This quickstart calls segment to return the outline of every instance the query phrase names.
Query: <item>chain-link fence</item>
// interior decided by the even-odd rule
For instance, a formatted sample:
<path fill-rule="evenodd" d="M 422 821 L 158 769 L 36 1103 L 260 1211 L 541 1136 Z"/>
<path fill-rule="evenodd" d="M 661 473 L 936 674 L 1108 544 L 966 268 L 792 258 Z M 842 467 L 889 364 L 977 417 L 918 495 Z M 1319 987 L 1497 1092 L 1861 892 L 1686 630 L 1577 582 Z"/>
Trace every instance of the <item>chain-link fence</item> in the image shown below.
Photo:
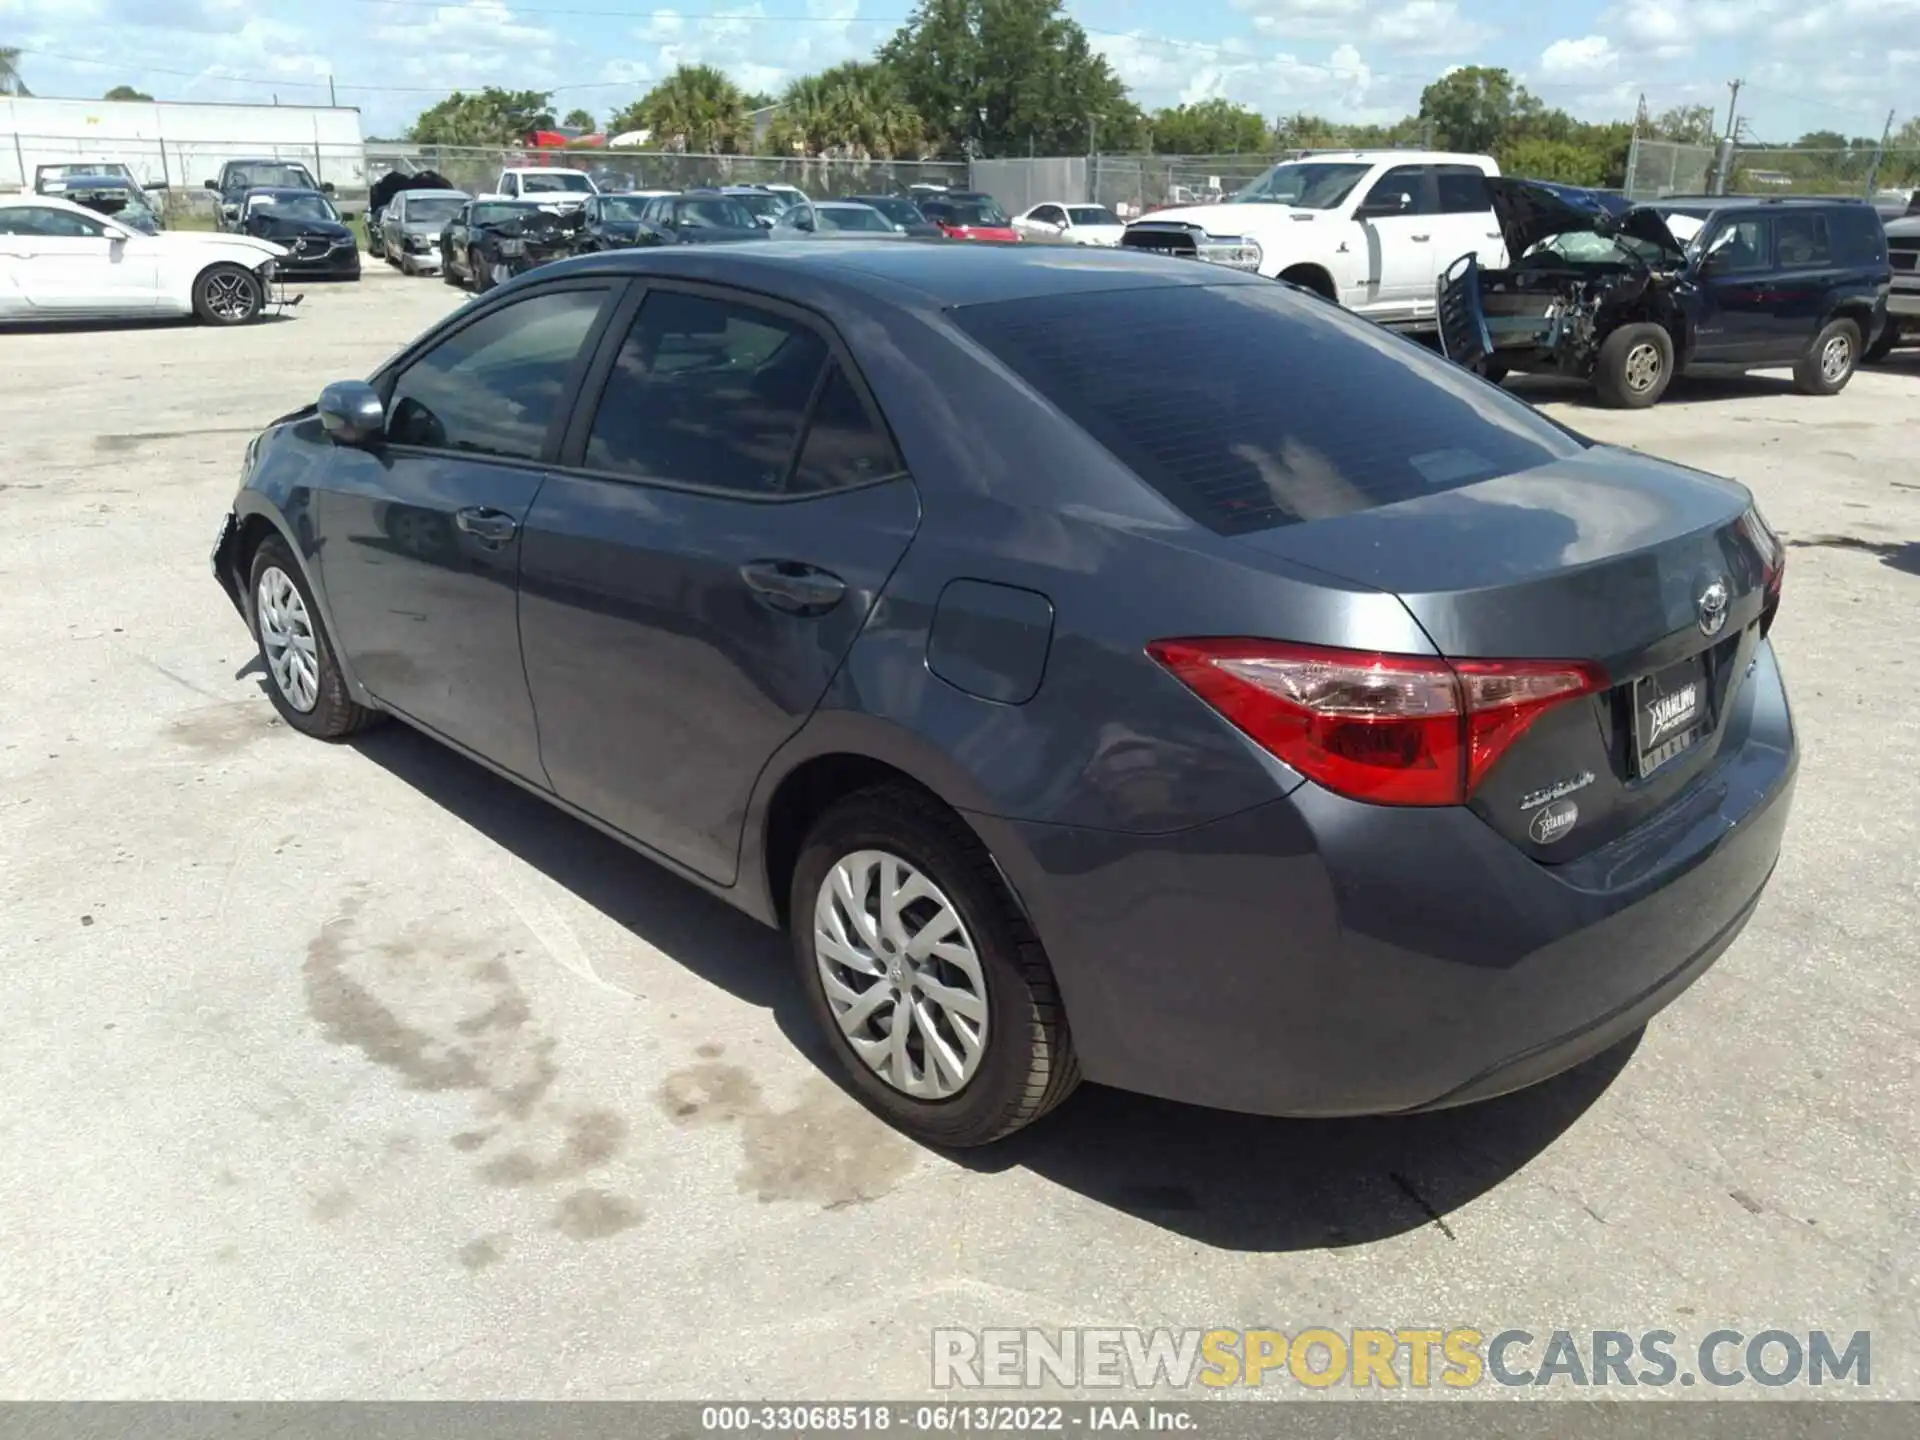
<path fill-rule="evenodd" d="M 1009 214 L 1018 215 L 1042 203 L 1073 204 L 1086 202 L 1089 194 L 1089 165 L 1087 157 L 975 160 L 970 165 L 969 188 L 992 195 Z"/>
<path fill-rule="evenodd" d="M 374 180 L 394 169 L 406 174 L 431 171 L 444 177 L 455 187 L 476 194 L 493 190 L 503 169 L 519 166 L 562 166 L 584 170 L 604 182 L 639 189 L 675 190 L 703 186 L 781 183 L 793 185 L 816 197 L 859 193 L 906 194 L 914 184 L 964 188 L 969 182 L 966 162 L 872 161 L 764 156 L 667 153 L 620 148 L 576 147 L 553 149 L 481 148 L 372 143 L 367 146 L 368 171 Z"/>
<path fill-rule="evenodd" d="M 1208 156 L 1100 154 L 1091 158 L 1091 199 L 1129 220 L 1151 210 L 1170 206 L 1217 203 L 1258 178 L 1275 163 L 1307 152 L 1265 155 L 1240 154 Z"/>
<path fill-rule="evenodd" d="M 1858 196 L 1887 202 L 1920 187 L 1920 150 L 1881 150 L 1873 145 L 1830 150 L 1733 145 L 1722 162 L 1720 146 L 1636 139 L 1630 150 L 1625 193 L 1634 200 L 1655 200 L 1669 196 L 1720 193 L 1743 195 L 1813 195 Z"/>
<path fill-rule="evenodd" d="M 223 165 L 235 160 L 274 161 L 300 165 L 319 184 L 332 186 L 343 209 L 359 210 L 369 183 L 367 159 L 362 145 L 314 143 L 263 143 L 257 140 L 96 139 L 87 137 L 18 134 L 0 139 L 0 189 L 31 190 L 46 166 L 83 164 L 124 165 L 150 195 L 157 210 L 171 223 L 211 222 L 218 208 L 213 195 L 204 185 L 219 178 Z"/>

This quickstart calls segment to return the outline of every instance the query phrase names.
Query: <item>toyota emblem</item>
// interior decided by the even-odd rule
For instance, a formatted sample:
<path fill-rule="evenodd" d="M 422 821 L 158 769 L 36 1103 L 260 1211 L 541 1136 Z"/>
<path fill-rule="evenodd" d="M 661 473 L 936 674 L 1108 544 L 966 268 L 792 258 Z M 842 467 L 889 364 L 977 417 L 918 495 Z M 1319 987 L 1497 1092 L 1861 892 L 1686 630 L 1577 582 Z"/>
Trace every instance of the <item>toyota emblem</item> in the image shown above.
<path fill-rule="evenodd" d="M 1716 579 L 1703 590 L 1697 600 L 1698 622 L 1703 633 L 1709 636 L 1717 635 L 1723 628 L 1726 622 L 1729 605 L 1729 592 L 1725 579 Z"/>

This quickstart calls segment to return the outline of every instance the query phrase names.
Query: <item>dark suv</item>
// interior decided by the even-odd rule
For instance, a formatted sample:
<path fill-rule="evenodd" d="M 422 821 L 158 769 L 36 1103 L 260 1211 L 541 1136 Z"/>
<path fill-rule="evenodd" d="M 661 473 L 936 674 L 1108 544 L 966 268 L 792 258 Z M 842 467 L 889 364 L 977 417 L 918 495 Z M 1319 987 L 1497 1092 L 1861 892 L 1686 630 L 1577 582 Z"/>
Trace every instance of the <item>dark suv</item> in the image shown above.
<path fill-rule="evenodd" d="M 1510 371 L 1563 374 L 1589 380 L 1604 403 L 1631 409 L 1655 404 L 1677 373 L 1717 376 L 1791 365 L 1800 391 L 1825 395 L 1844 389 L 1866 348 L 1885 326 L 1891 277 L 1886 235 L 1876 211 L 1859 201 L 1689 197 L 1636 206 L 1613 194 L 1494 176 L 1487 183 L 1510 257 L 1506 269 L 1484 270 L 1469 253 L 1442 274 L 1438 291 L 1441 339 L 1447 355 L 1496 381 Z"/>

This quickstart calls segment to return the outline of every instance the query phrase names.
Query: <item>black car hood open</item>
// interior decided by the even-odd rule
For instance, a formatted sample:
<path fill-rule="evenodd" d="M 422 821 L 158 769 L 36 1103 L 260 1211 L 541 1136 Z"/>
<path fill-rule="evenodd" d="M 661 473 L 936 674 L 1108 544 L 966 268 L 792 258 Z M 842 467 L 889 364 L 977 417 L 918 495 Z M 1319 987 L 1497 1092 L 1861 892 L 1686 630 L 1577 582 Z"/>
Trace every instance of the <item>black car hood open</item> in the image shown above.
<path fill-rule="evenodd" d="M 442 176 L 432 171 L 404 174 L 397 171 L 391 171 L 372 186 L 369 193 L 369 212 L 383 209 L 397 193 L 403 190 L 423 189 L 450 190 L 458 189 Z"/>
<path fill-rule="evenodd" d="M 1591 233 L 1605 236 L 1626 235 L 1657 247 L 1679 262 L 1686 253 L 1657 212 L 1610 193 L 1534 180 L 1491 176 L 1485 181 L 1511 264 L 1540 242 L 1565 233 Z"/>

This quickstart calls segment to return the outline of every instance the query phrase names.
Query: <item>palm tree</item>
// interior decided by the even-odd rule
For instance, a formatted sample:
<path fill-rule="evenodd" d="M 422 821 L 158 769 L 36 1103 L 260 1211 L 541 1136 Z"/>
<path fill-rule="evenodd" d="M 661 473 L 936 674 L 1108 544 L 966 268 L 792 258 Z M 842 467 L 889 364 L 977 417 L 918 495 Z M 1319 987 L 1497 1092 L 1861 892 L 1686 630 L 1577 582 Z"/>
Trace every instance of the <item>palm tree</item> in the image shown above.
<path fill-rule="evenodd" d="M 20 67 L 21 52 L 18 48 L 0 47 L 0 96 L 30 97 L 31 93 L 25 85 Z"/>
<path fill-rule="evenodd" d="M 773 148 L 825 158 L 865 160 L 916 157 L 924 150 L 925 127 L 918 113 L 906 102 L 890 74 L 878 65 L 850 62 L 815 75 L 798 78 L 787 87 L 769 132 Z"/>
<path fill-rule="evenodd" d="M 663 150 L 710 154 L 738 153 L 751 135 L 752 127 L 744 95 L 719 69 L 703 65 L 682 65 L 628 110 L 613 118 L 612 133 L 633 129 L 651 130 L 654 144 Z"/>

